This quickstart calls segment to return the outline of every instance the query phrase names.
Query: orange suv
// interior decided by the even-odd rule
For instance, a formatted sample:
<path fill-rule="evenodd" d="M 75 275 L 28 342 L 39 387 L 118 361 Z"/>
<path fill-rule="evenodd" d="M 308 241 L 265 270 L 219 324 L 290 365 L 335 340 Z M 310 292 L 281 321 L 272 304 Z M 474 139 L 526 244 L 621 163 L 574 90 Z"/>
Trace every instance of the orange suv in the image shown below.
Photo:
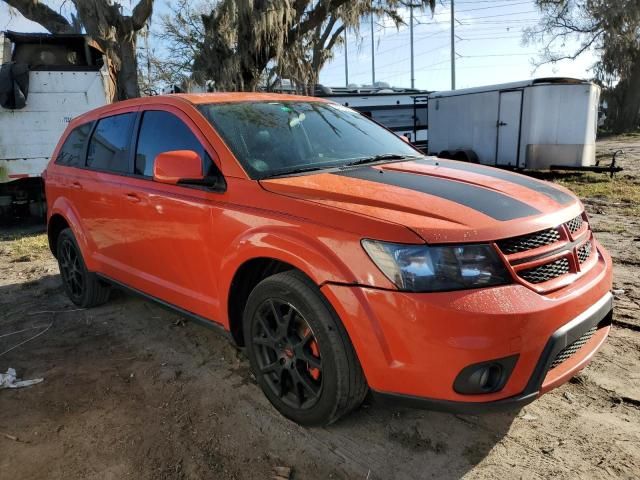
<path fill-rule="evenodd" d="M 224 93 L 162 96 L 125 101 L 94 110 L 72 121 L 59 143 L 45 172 L 49 244 L 59 263 L 65 290 L 75 304 L 87 308 L 107 301 L 110 285 L 125 287 L 209 325 L 220 325 L 246 351 L 260 387 L 280 413 L 304 425 L 329 424 L 359 405 L 369 390 L 376 396 L 449 411 L 468 412 L 520 407 L 568 379 L 588 363 L 609 333 L 612 307 L 610 257 L 594 238 L 580 201 L 564 188 L 510 172 L 480 165 L 427 157 L 384 128 L 348 108 L 316 98 L 274 94 Z"/>

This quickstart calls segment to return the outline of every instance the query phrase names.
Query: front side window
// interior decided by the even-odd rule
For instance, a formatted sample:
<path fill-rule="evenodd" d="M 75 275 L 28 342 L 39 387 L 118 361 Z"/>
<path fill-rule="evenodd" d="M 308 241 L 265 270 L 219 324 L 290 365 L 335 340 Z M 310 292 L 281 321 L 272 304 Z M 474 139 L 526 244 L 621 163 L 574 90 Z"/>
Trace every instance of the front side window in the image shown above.
<path fill-rule="evenodd" d="M 61 148 L 56 158 L 55 163 L 59 165 L 79 167 L 84 166 L 84 155 L 87 137 L 90 134 L 93 123 L 91 122 L 80 126 L 71 131 Z"/>
<path fill-rule="evenodd" d="M 170 112 L 149 110 L 143 114 L 137 145 L 135 163 L 135 173 L 149 177 L 153 176 L 153 164 L 157 155 L 164 152 L 178 150 L 191 150 L 197 152 L 203 160 L 203 173 L 213 176 L 213 162 L 195 135 L 185 123 Z"/>
<path fill-rule="evenodd" d="M 320 102 L 274 101 L 266 102 L 222 103 L 200 105 L 200 110 L 219 133 L 250 176 L 257 179 L 304 170 L 338 167 L 351 163 L 380 156 L 414 157 L 421 154 L 392 133 L 356 112 L 336 104 Z"/>
<path fill-rule="evenodd" d="M 135 119 L 135 113 L 132 112 L 104 118 L 99 121 L 96 127 L 89 144 L 87 159 L 87 166 L 93 169 L 124 173 L 129 172 L 129 146 Z"/>

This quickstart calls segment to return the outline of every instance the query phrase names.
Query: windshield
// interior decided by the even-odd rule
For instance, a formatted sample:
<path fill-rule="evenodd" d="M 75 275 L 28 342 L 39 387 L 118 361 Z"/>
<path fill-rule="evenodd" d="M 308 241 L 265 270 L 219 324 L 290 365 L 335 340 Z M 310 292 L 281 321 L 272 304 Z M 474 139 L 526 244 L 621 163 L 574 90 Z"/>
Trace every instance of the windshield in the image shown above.
<path fill-rule="evenodd" d="M 339 105 L 320 102 L 279 101 L 275 102 L 258 102 L 207 104 L 199 106 L 200 110 L 215 128 L 251 177 L 257 179 L 373 161 L 384 161 L 419 156 L 419 152 L 395 135 L 358 113 Z"/>

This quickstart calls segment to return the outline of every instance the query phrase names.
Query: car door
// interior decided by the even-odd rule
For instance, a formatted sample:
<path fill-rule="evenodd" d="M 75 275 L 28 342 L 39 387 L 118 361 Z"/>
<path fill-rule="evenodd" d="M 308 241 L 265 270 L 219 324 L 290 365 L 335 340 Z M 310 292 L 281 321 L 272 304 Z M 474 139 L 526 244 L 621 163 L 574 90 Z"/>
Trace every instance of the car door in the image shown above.
<path fill-rule="evenodd" d="M 518 154 L 520 135 L 521 109 L 522 107 L 522 90 L 500 92 L 499 111 L 499 116 L 497 124 L 497 133 L 498 131 L 497 143 L 496 164 L 502 166 L 518 167 Z"/>
<path fill-rule="evenodd" d="M 125 205 L 126 226 L 123 234 L 127 239 L 129 258 L 130 276 L 127 283 L 138 290 L 203 317 L 212 318 L 218 307 L 214 266 L 218 264 L 212 244 L 215 233 L 212 229 L 212 216 L 210 196 L 216 194 L 198 187 L 161 184 L 153 181 L 153 163 L 157 155 L 163 152 L 175 150 L 195 150 L 203 159 L 203 172 L 217 170 L 213 163 L 214 152 L 204 147 L 203 142 L 198 138 L 199 132 L 184 113 L 172 107 L 163 107 L 162 111 L 151 109 L 141 112 L 140 124 L 136 141 L 134 176 L 127 179 L 127 187 L 123 194 Z"/>
<path fill-rule="evenodd" d="M 130 171 L 131 142 L 136 113 L 135 108 L 118 112 L 98 120 L 95 124 L 88 143 L 84 168 L 74 170 L 73 176 L 69 177 L 70 187 L 74 190 L 73 203 L 81 219 L 94 261 L 99 262 L 101 273 L 116 279 L 122 279 L 125 271 L 128 259 L 126 239 L 122 234 L 124 222 L 122 180 Z"/>

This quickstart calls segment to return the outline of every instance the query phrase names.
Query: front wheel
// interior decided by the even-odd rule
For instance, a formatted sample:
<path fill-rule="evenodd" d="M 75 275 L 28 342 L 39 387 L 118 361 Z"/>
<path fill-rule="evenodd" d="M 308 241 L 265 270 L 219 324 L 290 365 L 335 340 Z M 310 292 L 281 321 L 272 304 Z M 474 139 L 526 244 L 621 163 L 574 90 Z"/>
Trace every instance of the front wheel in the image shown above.
<path fill-rule="evenodd" d="M 367 392 L 367 384 L 353 347 L 341 322 L 316 285 L 299 271 L 287 271 L 269 277 L 258 284 L 250 294 L 244 314 L 244 336 L 251 365 L 260 386 L 269 400 L 285 417 L 304 425 L 327 425 L 359 406 Z"/>

